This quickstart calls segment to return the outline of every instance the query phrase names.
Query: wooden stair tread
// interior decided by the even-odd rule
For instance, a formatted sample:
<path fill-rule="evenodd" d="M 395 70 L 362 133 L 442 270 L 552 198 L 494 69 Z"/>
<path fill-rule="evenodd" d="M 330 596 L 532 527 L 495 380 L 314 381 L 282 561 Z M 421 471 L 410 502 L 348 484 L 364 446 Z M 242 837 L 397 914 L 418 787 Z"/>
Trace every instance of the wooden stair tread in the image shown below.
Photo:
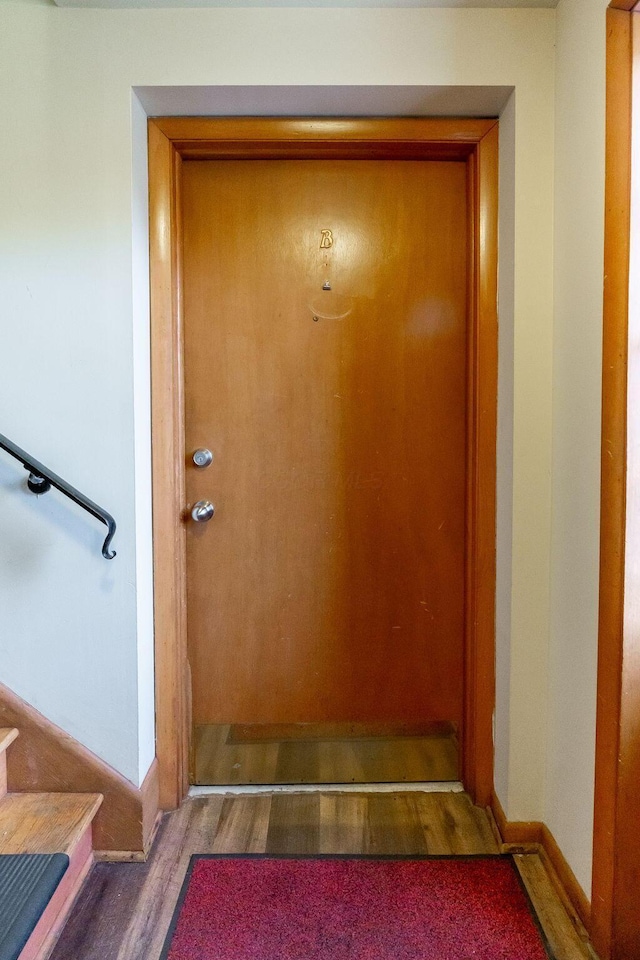
<path fill-rule="evenodd" d="M 6 727 L 7 728 L 0 727 L 0 753 L 6 750 L 11 743 L 15 740 L 19 732 L 16 728 Z"/>
<path fill-rule="evenodd" d="M 33 853 L 71 853 L 92 821 L 102 802 L 102 794 L 40 793 L 21 794 L 9 794 L 0 800 L 0 854 Z"/>

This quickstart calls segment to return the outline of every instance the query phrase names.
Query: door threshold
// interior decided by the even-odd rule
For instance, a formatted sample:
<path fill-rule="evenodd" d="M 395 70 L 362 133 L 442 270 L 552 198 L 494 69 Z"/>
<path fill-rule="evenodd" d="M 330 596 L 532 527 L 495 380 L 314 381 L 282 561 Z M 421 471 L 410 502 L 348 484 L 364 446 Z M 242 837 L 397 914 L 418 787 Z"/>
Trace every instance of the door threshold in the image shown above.
<path fill-rule="evenodd" d="M 426 793 L 447 792 L 464 792 L 463 784 L 458 781 L 428 782 L 402 782 L 390 783 L 352 783 L 348 784 L 332 783 L 294 784 L 205 785 L 191 786 L 187 796 L 194 797 L 213 795 L 251 795 L 317 793 L 397 793 L 422 792 Z"/>

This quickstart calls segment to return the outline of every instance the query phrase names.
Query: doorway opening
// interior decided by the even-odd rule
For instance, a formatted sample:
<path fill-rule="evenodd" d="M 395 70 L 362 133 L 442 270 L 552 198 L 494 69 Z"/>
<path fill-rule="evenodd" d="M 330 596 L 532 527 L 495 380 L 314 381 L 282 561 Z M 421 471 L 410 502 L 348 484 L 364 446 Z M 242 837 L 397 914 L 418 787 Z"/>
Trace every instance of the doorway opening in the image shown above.
<path fill-rule="evenodd" d="M 435 774 L 450 780 L 454 768 L 478 803 L 488 803 L 492 790 L 494 701 L 495 435 L 497 374 L 497 120 L 204 120 L 187 118 L 149 121 L 154 395 L 154 513 L 157 563 L 165 570 L 155 619 L 158 638 L 158 753 L 164 790 L 182 797 L 189 781 L 190 748 L 211 738 L 236 751 L 256 747 L 256 741 L 273 756 L 265 780 L 356 780 L 352 768 L 335 777 L 344 743 L 362 745 L 371 760 L 379 746 L 400 766 L 391 779 L 432 779 L 437 763 L 427 750 L 414 775 L 399 745 L 415 747 L 419 740 L 445 746 L 449 767 Z M 250 244 L 240 256 L 239 215 L 228 208 L 194 228 L 183 218 L 186 207 L 196 213 L 203 183 L 188 185 L 195 171 L 196 179 L 213 162 L 214 178 L 224 166 L 253 171 L 240 191 L 245 198 L 261 164 L 299 166 L 296 182 L 319 161 L 330 171 L 342 164 L 372 166 L 375 178 L 384 165 L 453 171 L 464 187 L 464 225 L 455 227 L 459 242 L 447 244 L 467 266 L 462 277 L 458 264 L 443 267 L 444 284 L 461 290 L 463 323 L 457 326 L 464 353 L 457 372 L 431 347 L 412 355 L 416 341 L 429 341 L 417 335 L 405 317 L 413 311 L 413 323 L 427 322 L 435 313 L 404 306 L 405 321 L 385 328 L 378 305 L 367 310 L 359 302 L 343 256 L 330 263 L 324 238 L 349 234 L 338 214 L 352 198 L 351 186 L 334 210 L 316 208 L 317 244 L 284 244 L 286 256 L 265 257 L 265 267 Z M 424 618 L 446 621 L 446 575 L 437 576 L 440 560 L 432 568 L 432 578 L 424 575 L 425 545 L 436 542 L 418 531 L 413 534 L 420 547 L 410 561 L 392 551 L 414 549 L 411 530 L 416 528 L 415 502 L 406 523 L 408 534 L 398 548 L 397 528 L 403 524 L 388 505 L 375 516 L 376 492 L 365 488 L 351 493 L 351 518 L 360 511 L 377 522 L 358 525 L 357 536 L 311 536 L 339 512 L 334 472 L 319 477 L 315 500 L 324 500 L 327 511 L 309 518 L 305 504 L 316 503 L 305 483 L 291 486 L 291 467 L 311 422 L 300 415 L 302 397 L 311 393 L 311 418 L 316 423 L 321 408 L 326 421 L 344 406 L 340 390 L 352 390 L 352 410 L 361 409 L 348 436 L 358 446 L 368 429 L 373 440 L 362 461 L 385 445 L 374 441 L 375 419 L 392 455 L 375 461 L 379 484 L 400 497 L 398 475 L 386 480 L 387 461 L 402 462 L 401 477 L 424 503 L 439 482 L 444 502 L 456 483 L 462 495 L 450 498 L 461 508 L 456 522 L 460 532 L 455 566 L 459 599 L 458 624 L 450 629 L 459 637 L 457 711 L 441 704 L 447 702 L 439 682 L 427 697 L 406 712 L 402 707 L 403 684 L 407 684 L 406 704 L 412 704 L 411 683 L 420 685 L 420 656 L 406 671 L 408 648 L 393 661 L 394 628 L 411 631 L 402 605 L 400 584 Z M 444 445 L 432 437 L 420 456 L 420 439 L 428 422 L 437 423 L 437 399 L 421 429 L 390 439 L 388 429 L 401 402 L 408 403 L 402 388 L 410 374 L 428 383 L 440 374 L 443 383 L 462 378 L 462 428 L 449 460 L 463 466 L 452 482 L 450 474 L 425 474 L 426 450 L 433 461 Z M 208 498 L 203 487 L 215 474 L 197 469 L 190 454 L 208 445 L 207 430 L 197 421 L 205 406 L 213 409 L 219 423 L 227 416 L 213 465 L 220 464 L 218 480 L 228 486 L 214 524 L 189 524 L 193 505 Z M 315 638 L 307 621 L 294 638 L 312 638 L 301 653 L 299 643 L 284 644 L 285 655 L 274 656 L 271 633 L 287 637 L 282 628 L 289 614 L 298 625 L 305 616 L 316 624 L 339 608 L 349 637 L 360 636 L 361 644 L 334 659 L 334 676 L 322 674 L 328 661 L 321 642 L 342 637 L 324 624 Z M 305 249 L 307 281 L 318 286 L 317 295 L 283 274 L 281 286 L 300 300 L 295 309 L 279 311 L 296 320 L 301 345 L 294 356 L 287 353 L 293 338 L 269 322 L 279 310 L 268 302 L 267 288 L 276 274 L 286 273 L 298 251 Z M 421 303 L 428 293 L 429 273 L 443 246 L 433 239 L 428 256 L 414 261 L 402 277 L 392 271 L 379 282 L 390 302 L 417 288 Z M 327 586 L 337 569 L 331 560 L 326 577 L 312 578 L 339 542 L 348 545 L 340 566 L 353 578 L 348 591 L 342 582 L 327 601 Z M 278 593 L 307 578 L 314 579 L 301 607 L 269 606 Z M 282 706 L 282 683 L 290 683 L 296 658 L 303 667 L 296 682 L 308 713 Z M 272 172 L 266 174 L 267 190 L 244 208 L 254 211 L 280 203 L 290 189 L 274 190 Z M 388 222 L 390 236 L 403 236 L 408 232 L 409 215 L 397 230 L 402 203 L 393 197 L 380 223 Z M 234 716 L 228 704 L 237 698 L 238 683 L 228 678 L 242 674 L 256 703 L 253 714 L 242 705 Z M 280 403 L 284 431 L 269 448 L 268 429 L 273 422 L 256 413 Z M 198 373 L 198 344 L 213 339 L 214 353 L 224 375 L 211 394 L 210 381 L 217 379 L 205 347 L 203 367 Z M 323 353 L 343 364 L 298 376 L 302 359 L 313 365 Z M 255 606 L 256 585 L 280 571 L 242 630 L 238 630 L 245 612 Z M 334 432 L 314 431 L 319 442 L 318 465 L 325 462 Z M 311 757 L 330 756 L 329 773 L 302 769 Z M 202 557 L 219 529 L 217 548 L 226 547 L 208 568 Z M 379 185 L 365 188 L 364 210 L 386 193 Z M 254 272 L 263 301 L 249 298 L 245 279 Z M 415 192 L 405 206 L 422 223 L 420 194 Z M 205 382 L 204 396 L 215 397 L 212 404 L 190 395 L 194 384 Z M 340 674 L 348 676 L 337 698 L 342 705 L 328 705 Z M 381 659 L 379 637 L 366 645 L 380 625 L 389 640 Z M 238 647 L 238 632 L 257 641 L 252 653 Z M 385 584 L 395 584 L 385 610 L 377 606 Z M 298 501 L 295 522 L 283 530 L 283 515 Z M 286 469 L 277 465 L 281 446 L 291 443 Z M 190 328 L 199 309 L 204 323 L 199 339 Z M 356 361 L 369 350 L 365 372 L 353 377 Z M 405 584 L 423 561 L 419 588 Z M 315 562 L 302 571 L 298 560 L 308 549 Z M 262 236 L 278 234 L 273 219 L 262 225 Z M 393 662 L 404 665 L 404 679 L 394 683 Z M 201 650 L 192 638 L 214 627 Z M 277 677 L 269 676 L 273 658 L 285 666 Z M 212 772 L 192 769 L 195 779 L 212 779 Z M 275 505 L 272 496 L 279 483 L 286 495 Z M 224 283 L 219 262 L 230 248 Z M 220 318 L 226 311 L 234 324 L 225 331 Z M 209 658 L 210 674 L 203 674 L 198 661 Z M 352 376 L 333 382 L 342 365 Z M 211 301 L 218 301 L 217 323 L 212 323 Z M 392 376 L 405 363 L 400 388 Z M 244 498 L 244 514 L 228 507 Z M 336 195 L 337 186 L 319 191 L 326 198 Z M 232 640 L 225 649 L 219 639 L 225 630 Z M 255 237 L 257 224 L 249 221 L 247 238 Z M 367 781 L 387 778 L 367 769 Z M 427 638 L 434 634 L 420 624 L 414 628 Z M 355 234 L 375 233 L 379 226 L 371 225 Z M 446 234 L 447 217 L 434 217 Z M 343 500 L 345 472 L 337 474 Z M 361 410 L 374 408 L 375 416 L 368 421 Z M 227 456 L 237 438 L 245 445 Z M 241 263 L 240 282 L 229 282 Z M 251 374 L 267 370 L 267 388 L 264 380 Z M 316 202 L 306 191 L 303 207 Z M 268 383 L 277 370 L 277 391 Z M 378 318 L 366 334 L 367 317 Z M 407 450 L 418 454 L 413 462 L 406 461 Z M 426 243 L 425 235 L 416 240 L 416 250 Z M 309 350 L 309 336 L 321 350 Z M 372 712 L 371 704 L 382 705 L 382 713 Z M 256 534 L 257 519 L 268 518 Z M 348 674 L 355 661 L 361 673 Z M 315 691 L 312 673 L 321 674 Z M 421 269 L 428 277 L 420 288 Z M 299 762 L 303 742 L 306 760 Z M 421 595 L 430 586 L 433 597 Z"/>

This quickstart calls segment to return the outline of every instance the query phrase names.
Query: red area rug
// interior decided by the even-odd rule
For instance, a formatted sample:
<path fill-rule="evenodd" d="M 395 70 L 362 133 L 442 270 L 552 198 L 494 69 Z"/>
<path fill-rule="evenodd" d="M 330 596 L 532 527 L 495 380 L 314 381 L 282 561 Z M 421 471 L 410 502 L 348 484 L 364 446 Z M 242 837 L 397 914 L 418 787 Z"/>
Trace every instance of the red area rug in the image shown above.
<path fill-rule="evenodd" d="M 282 857 L 266 855 L 210 856 L 193 856 L 160 960 L 546 960 L 553 959 L 511 856 L 445 857 Z"/>

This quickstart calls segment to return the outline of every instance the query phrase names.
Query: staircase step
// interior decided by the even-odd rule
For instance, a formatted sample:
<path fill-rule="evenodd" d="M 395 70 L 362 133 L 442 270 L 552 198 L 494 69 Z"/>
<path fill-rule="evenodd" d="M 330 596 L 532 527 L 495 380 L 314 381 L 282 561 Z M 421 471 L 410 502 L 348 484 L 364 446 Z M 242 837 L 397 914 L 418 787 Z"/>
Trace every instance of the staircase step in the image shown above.
<path fill-rule="evenodd" d="M 68 867 L 19 955 L 20 960 L 40 960 L 50 952 L 93 862 L 92 837 L 92 821 L 102 802 L 102 796 L 98 794 L 33 793 L 29 794 L 9 794 L 0 799 L 0 854 L 67 854 Z"/>
<path fill-rule="evenodd" d="M 0 800 L 0 854 L 35 853 L 65 853 L 71 856 L 75 848 L 86 832 L 102 802 L 101 794 L 27 793 L 7 795 Z"/>
<path fill-rule="evenodd" d="M 0 855 L 0 960 L 18 960 L 54 896 L 69 866 L 69 858 L 65 853 L 45 854 Z"/>
<path fill-rule="evenodd" d="M 8 727 L 6 728 L 0 727 L 0 798 L 4 796 L 7 791 L 7 778 L 6 755 L 6 751 L 10 744 L 15 740 L 18 735 L 18 729 Z"/>

